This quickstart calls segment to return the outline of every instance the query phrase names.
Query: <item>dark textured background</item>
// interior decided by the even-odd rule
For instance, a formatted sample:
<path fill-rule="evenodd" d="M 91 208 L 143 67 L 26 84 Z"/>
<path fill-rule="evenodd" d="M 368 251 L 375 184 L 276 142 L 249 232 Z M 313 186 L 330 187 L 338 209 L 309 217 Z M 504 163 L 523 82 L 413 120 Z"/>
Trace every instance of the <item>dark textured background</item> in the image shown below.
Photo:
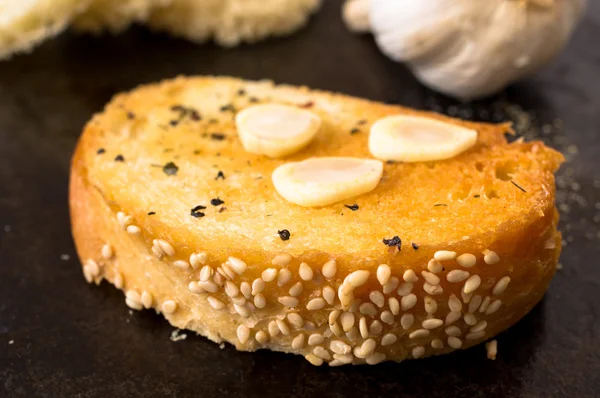
<path fill-rule="evenodd" d="M 327 0 L 323 11 L 312 21 L 309 27 L 293 37 L 230 50 L 219 49 L 210 45 L 199 47 L 137 28 L 119 37 L 94 38 L 65 34 L 28 54 L 0 64 L 0 396 L 105 397 L 167 396 L 240 397 L 366 396 L 447 397 L 600 397 L 600 236 L 596 230 L 600 216 L 600 144 L 600 2 L 593 1 L 585 19 L 566 52 L 554 63 L 534 78 L 518 84 L 491 100 L 463 105 L 421 87 L 403 66 L 393 63 L 379 53 L 370 37 L 354 37 L 343 28 L 339 16 L 339 1 Z M 69 158 L 84 123 L 117 92 L 180 74 L 221 74 L 299 84 L 483 120 L 514 119 L 527 136 L 542 136 L 548 143 L 568 151 L 571 160 L 561 171 L 559 196 L 563 215 L 562 227 L 567 243 L 561 260 L 565 269 L 558 273 L 544 301 L 513 328 L 499 336 L 499 358 L 495 361 L 487 360 L 482 346 L 442 357 L 373 367 L 314 368 L 302 358 L 269 352 L 239 353 L 228 345 L 223 349 L 203 338 L 189 336 L 186 341 L 173 342 L 168 339 L 173 329 L 161 318 L 148 311 L 130 314 L 121 293 L 105 283 L 99 288 L 85 284 L 70 236 L 67 200 Z"/>

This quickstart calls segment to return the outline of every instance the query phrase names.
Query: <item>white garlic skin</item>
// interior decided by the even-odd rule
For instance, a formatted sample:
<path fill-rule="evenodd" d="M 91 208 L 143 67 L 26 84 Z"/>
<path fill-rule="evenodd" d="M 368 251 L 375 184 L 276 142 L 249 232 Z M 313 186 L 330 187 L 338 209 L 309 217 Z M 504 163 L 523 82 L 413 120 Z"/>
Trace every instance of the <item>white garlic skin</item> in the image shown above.
<path fill-rule="evenodd" d="M 587 0 L 401 0 L 369 0 L 369 16 L 371 29 L 381 50 L 393 60 L 406 63 L 421 82 L 435 90 L 462 99 L 480 98 L 496 93 L 512 83 L 535 72 L 553 59 L 564 47 L 581 16 Z"/>

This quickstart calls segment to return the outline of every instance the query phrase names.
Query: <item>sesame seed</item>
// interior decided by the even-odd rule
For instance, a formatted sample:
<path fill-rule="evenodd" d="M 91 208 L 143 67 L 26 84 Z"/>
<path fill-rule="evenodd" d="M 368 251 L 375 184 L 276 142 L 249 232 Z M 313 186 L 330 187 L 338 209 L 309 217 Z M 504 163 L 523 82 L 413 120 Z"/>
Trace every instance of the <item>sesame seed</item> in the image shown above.
<path fill-rule="evenodd" d="M 346 331 L 346 336 L 351 342 L 355 342 L 357 341 L 359 336 L 359 332 L 357 328 L 356 327 L 352 327 L 347 333 Z"/>
<path fill-rule="evenodd" d="M 471 293 L 465 294 L 464 291 L 461 290 L 461 297 L 463 301 L 465 304 L 469 304 L 472 298 L 473 294 L 474 293 Z"/>
<path fill-rule="evenodd" d="M 406 311 L 411 309 L 416 305 L 417 301 L 417 297 L 416 295 L 411 293 L 409 295 L 402 297 L 401 302 L 401 310 Z"/>
<path fill-rule="evenodd" d="M 199 275 L 200 281 L 207 281 L 214 275 L 214 271 L 210 266 L 206 265 L 201 269 L 201 270 Z"/>
<path fill-rule="evenodd" d="M 487 354 L 487 358 L 493 360 L 495 360 L 497 355 L 497 340 L 493 340 L 485 344 Z"/>
<path fill-rule="evenodd" d="M 229 267 L 227 263 L 225 263 L 221 265 L 221 266 L 217 268 L 217 272 L 227 279 L 234 279 L 236 276 L 235 272 Z"/>
<path fill-rule="evenodd" d="M 389 311 L 383 311 L 380 316 L 380 319 L 385 323 L 390 325 L 394 323 L 394 315 Z"/>
<path fill-rule="evenodd" d="M 195 269 L 199 268 L 202 265 L 206 263 L 208 257 L 206 252 L 201 252 L 199 253 L 192 253 L 190 256 L 189 261 L 192 267 Z"/>
<path fill-rule="evenodd" d="M 445 322 L 440 319 L 432 318 L 431 319 L 427 319 L 422 322 L 422 324 L 423 328 L 428 329 L 434 329 L 439 327 L 443 325 L 444 323 Z"/>
<path fill-rule="evenodd" d="M 284 296 L 278 298 L 279 303 L 285 306 L 290 308 L 297 307 L 299 303 L 299 301 L 297 298 L 289 296 Z"/>
<path fill-rule="evenodd" d="M 459 337 L 462 333 L 460 329 L 456 326 L 450 326 L 446 328 L 445 329 L 445 333 L 449 336 Z"/>
<path fill-rule="evenodd" d="M 261 276 L 264 282 L 270 282 L 276 279 L 278 273 L 277 269 L 272 268 L 268 268 L 262 272 Z"/>
<path fill-rule="evenodd" d="M 448 303 L 448 307 L 449 307 L 451 311 L 458 312 L 462 311 L 462 304 L 460 300 L 458 299 L 456 295 L 452 294 L 449 297 Z"/>
<path fill-rule="evenodd" d="M 376 320 L 372 322 L 369 328 L 369 332 L 374 335 L 380 335 L 383 329 L 383 325 L 378 321 Z"/>
<path fill-rule="evenodd" d="M 309 281 L 313 279 L 313 271 L 311 267 L 307 264 L 305 263 L 301 263 L 299 267 L 299 274 L 302 280 L 307 281 Z"/>
<path fill-rule="evenodd" d="M 258 343 L 263 344 L 267 342 L 269 338 L 269 336 L 263 331 L 258 331 L 255 336 L 255 338 Z"/>
<path fill-rule="evenodd" d="M 224 308 L 225 306 L 225 304 L 221 301 L 211 296 L 210 295 L 207 299 L 212 308 L 219 310 Z"/>
<path fill-rule="evenodd" d="M 439 261 L 447 261 L 452 260 L 456 258 L 456 252 L 450 251 L 442 250 L 435 253 L 434 254 L 434 259 L 438 260 Z"/>
<path fill-rule="evenodd" d="M 198 286 L 208 292 L 212 293 L 216 293 L 218 289 L 218 287 L 214 282 L 210 281 L 199 281 L 198 284 Z"/>
<path fill-rule="evenodd" d="M 250 331 L 248 327 L 244 325 L 239 325 L 237 329 L 237 337 L 241 344 L 245 344 L 248 340 L 250 335 Z"/>
<path fill-rule="evenodd" d="M 253 301 L 255 306 L 260 309 L 264 308 L 266 305 L 266 300 L 265 296 L 261 293 L 260 293 L 255 296 Z"/>
<path fill-rule="evenodd" d="M 341 355 L 347 354 L 352 352 L 352 351 L 351 347 L 347 344 L 340 340 L 334 340 L 330 342 L 329 350 L 330 349 L 333 353 L 338 354 L 343 354 Z"/>
<path fill-rule="evenodd" d="M 131 289 L 126 292 L 125 298 L 126 304 L 126 305 L 131 308 L 136 310 L 140 310 L 144 307 L 141 301 L 141 296 L 139 292 L 135 290 Z"/>
<path fill-rule="evenodd" d="M 190 268 L 190 264 L 187 261 L 183 260 L 178 260 L 173 263 L 173 265 L 176 267 L 184 270 Z"/>
<path fill-rule="evenodd" d="M 234 257 L 229 257 L 227 261 L 227 265 L 237 274 L 239 275 L 243 274 L 246 270 L 247 268 L 247 264 L 242 260 L 238 258 Z"/>
<path fill-rule="evenodd" d="M 372 291 L 368 294 L 370 299 L 377 307 L 382 308 L 385 304 L 385 298 L 383 294 L 379 291 Z"/>
<path fill-rule="evenodd" d="M 322 272 L 323 276 L 329 279 L 333 278 L 336 275 L 337 271 L 337 265 L 336 260 L 330 260 L 324 264 L 322 268 Z"/>
<path fill-rule="evenodd" d="M 113 256 L 113 252 L 112 247 L 108 244 L 104 244 L 101 250 L 101 254 L 104 259 L 109 259 Z"/>
<path fill-rule="evenodd" d="M 340 300 L 343 309 L 347 309 L 352 306 L 355 306 L 357 300 L 354 300 L 354 297 L 352 292 L 351 291 L 348 295 L 344 293 L 344 289 L 345 285 L 343 283 L 338 289 L 338 297 Z M 355 309 L 350 311 L 356 312 L 356 307 Z"/>
<path fill-rule="evenodd" d="M 246 299 L 250 299 L 252 296 L 251 291 L 252 293 L 252 290 L 250 284 L 247 282 L 245 281 L 240 284 L 240 290 Z"/>
<path fill-rule="evenodd" d="M 265 282 L 263 279 L 259 278 L 258 278 L 254 280 L 252 284 L 252 295 L 256 295 L 260 293 L 264 290 L 265 286 Z"/>
<path fill-rule="evenodd" d="M 366 339 L 369 335 L 366 319 L 365 317 L 361 317 L 359 321 L 359 330 L 362 338 Z"/>
<path fill-rule="evenodd" d="M 245 305 L 241 305 L 234 303 L 233 305 L 235 310 L 240 316 L 244 317 L 248 317 L 250 316 L 250 312 L 246 306 Z"/>
<path fill-rule="evenodd" d="M 194 281 L 190 281 L 188 285 L 188 290 L 192 293 L 196 294 L 200 294 L 205 292 L 199 285 L 198 287 L 198 283 Z"/>
<path fill-rule="evenodd" d="M 353 312 L 358 312 L 359 307 L 362 302 L 362 300 L 360 299 L 355 299 L 352 297 L 353 300 L 351 304 L 348 309 L 348 311 Z"/>
<path fill-rule="evenodd" d="M 474 314 L 470 313 L 464 315 L 464 320 L 467 325 L 472 326 L 476 324 L 477 322 L 477 320 Z"/>
<path fill-rule="evenodd" d="M 341 364 L 348 364 L 352 363 L 353 359 L 353 355 L 351 353 L 349 354 L 334 354 L 333 356 L 335 360 Z M 331 362 L 330 365 L 331 367 Z"/>
<path fill-rule="evenodd" d="M 323 288 L 323 292 L 322 293 L 325 300 L 329 305 L 333 305 L 335 298 L 335 291 L 332 287 L 328 286 L 327 286 Z"/>
<path fill-rule="evenodd" d="M 417 346 L 412 349 L 412 354 L 415 359 L 417 359 L 423 356 L 425 352 L 425 348 L 422 346 Z"/>
<path fill-rule="evenodd" d="M 388 346 L 393 344 L 397 341 L 397 337 L 395 334 L 391 333 L 388 333 L 384 335 L 381 340 L 381 345 L 384 346 Z"/>
<path fill-rule="evenodd" d="M 322 309 L 325 305 L 325 300 L 322 298 L 314 298 L 307 303 L 306 308 L 311 311 L 318 310 Z"/>
<path fill-rule="evenodd" d="M 315 330 L 316 328 L 316 326 L 314 322 L 310 321 L 305 321 L 305 329 L 308 330 Z"/>
<path fill-rule="evenodd" d="M 276 265 L 282 267 L 289 265 L 293 258 L 290 254 L 286 253 L 279 253 L 274 257 L 272 261 L 272 265 Z"/>
<path fill-rule="evenodd" d="M 427 337 L 430 335 L 430 331 L 426 329 L 418 329 L 409 334 L 409 338 L 411 339 L 415 339 Z"/>
<path fill-rule="evenodd" d="M 242 296 L 238 296 L 236 297 L 232 297 L 231 300 L 232 303 L 235 304 L 242 306 L 246 304 L 247 300 Z"/>
<path fill-rule="evenodd" d="M 446 325 L 450 325 L 459 320 L 462 315 L 463 314 L 459 311 L 450 311 L 446 317 L 445 322 Z"/>
<path fill-rule="evenodd" d="M 141 302 L 146 309 L 150 308 L 152 306 L 153 298 L 152 294 L 146 291 L 143 291 L 141 295 Z"/>
<path fill-rule="evenodd" d="M 413 270 L 408 270 L 403 273 L 403 279 L 405 282 L 412 283 L 416 283 L 418 280 L 418 278 L 416 274 Z"/>
<path fill-rule="evenodd" d="M 352 329 L 353 325 L 354 327 L 355 319 L 354 314 L 353 314 L 349 312 L 344 312 L 340 314 L 340 319 L 342 327 L 345 332 L 347 332 Z"/>
<path fill-rule="evenodd" d="M 143 307 L 142 303 L 138 301 L 135 301 L 129 298 L 126 298 L 125 302 L 128 307 L 135 310 L 141 310 Z"/>
<path fill-rule="evenodd" d="M 292 278 L 292 274 L 290 270 L 286 269 L 282 269 L 279 271 L 278 280 L 278 286 L 283 286 L 288 283 L 291 279 Z"/>
<path fill-rule="evenodd" d="M 287 316 L 288 321 L 294 326 L 298 328 L 300 328 L 305 325 L 304 324 L 303 318 L 298 314 L 296 313 L 288 313 Z"/>
<path fill-rule="evenodd" d="M 271 337 L 275 337 L 279 335 L 281 331 L 280 330 L 276 322 L 277 321 L 273 321 L 269 322 L 267 329 Z"/>
<path fill-rule="evenodd" d="M 320 358 L 324 359 L 325 360 L 330 360 L 331 358 L 331 354 L 323 346 L 317 345 L 313 350 L 313 354 Z"/>
<path fill-rule="evenodd" d="M 463 343 L 462 342 L 459 338 L 454 336 L 450 336 L 447 341 L 449 346 L 452 348 L 456 349 L 460 349 L 461 348 Z"/>
<path fill-rule="evenodd" d="M 433 339 L 431 343 L 432 348 L 437 349 L 441 349 L 444 347 L 444 343 L 439 339 Z"/>
<path fill-rule="evenodd" d="M 474 313 L 479 307 L 482 301 L 482 297 L 479 295 L 474 295 L 469 304 L 468 311 L 470 313 Z"/>
<path fill-rule="evenodd" d="M 491 299 L 489 296 L 486 296 L 483 300 L 481 305 L 479 308 L 479 312 L 484 313 L 490 305 Z"/>
<path fill-rule="evenodd" d="M 467 271 L 461 270 L 456 269 L 449 272 L 446 277 L 447 281 L 451 283 L 456 283 L 461 282 L 468 278 L 470 274 Z"/>
<path fill-rule="evenodd" d="M 323 359 L 318 357 L 313 354 L 307 354 L 305 357 L 305 359 L 315 366 L 321 366 L 323 363 Z"/>
<path fill-rule="evenodd" d="M 439 277 L 438 277 L 434 274 L 430 272 L 424 271 L 422 271 L 421 274 L 427 283 L 434 286 L 439 285 L 440 281 Z"/>
<path fill-rule="evenodd" d="M 316 333 L 315 334 L 311 334 L 308 339 L 308 344 L 311 346 L 315 346 L 321 344 L 324 340 L 324 336 L 320 334 Z"/>
<path fill-rule="evenodd" d="M 151 249 L 152 253 L 158 258 L 160 259 L 163 257 L 164 253 L 160 248 L 159 246 L 153 243 L 153 245 Z"/>
<path fill-rule="evenodd" d="M 126 229 L 127 232 L 132 235 L 136 235 L 140 233 L 140 228 L 134 225 L 128 225 Z"/>
<path fill-rule="evenodd" d="M 389 266 L 385 264 L 382 264 L 378 266 L 376 275 L 379 282 L 382 286 L 386 285 L 388 283 L 391 276 L 391 270 Z"/>
<path fill-rule="evenodd" d="M 304 347 L 305 339 L 305 335 L 301 333 L 300 333 L 292 340 L 292 344 L 291 345 L 293 350 L 298 350 Z"/>
<path fill-rule="evenodd" d="M 352 272 L 353 273 L 349 274 L 347 280 L 350 285 L 355 288 L 364 285 L 367 281 L 370 275 L 370 271 L 361 270 L 360 270 Z"/>
<path fill-rule="evenodd" d="M 413 284 L 413 283 L 412 283 L 405 282 L 401 283 L 397 291 L 397 294 L 400 296 L 406 296 L 411 293 L 414 285 Z"/>
<path fill-rule="evenodd" d="M 361 346 L 359 351 L 363 357 L 367 357 L 373 353 L 377 345 L 376 341 L 374 339 L 370 338 L 366 340 L 365 340 Z"/>
<path fill-rule="evenodd" d="M 295 297 L 299 296 L 302 292 L 303 290 L 303 286 L 301 282 L 298 282 L 292 286 L 289 290 L 289 292 L 290 296 Z"/>
<path fill-rule="evenodd" d="M 469 329 L 470 334 L 471 333 L 475 333 L 480 332 L 486 329 L 487 327 L 487 321 L 483 320 L 482 320 L 474 326 Z"/>
<path fill-rule="evenodd" d="M 423 286 L 423 290 L 429 294 L 432 295 L 436 295 L 441 294 L 443 293 L 443 289 L 441 286 L 437 285 L 432 285 L 426 282 L 424 282 Z"/>
<path fill-rule="evenodd" d="M 375 306 L 371 303 L 362 303 L 359 308 L 360 313 L 366 315 L 374 316 L 377 314 L 377 310 Z"/>
<path fill-rule="evenodd" d="M 479 287 L 481 283 L 481 279 L 479 275 L 471 275 L 466 281 L 462 291 L 466 294 L 468 294 L 473 292 Z"/>
<path fill-rule="evenodd" d="M 284 336 L 289 336 L 291 332 L 289 327 L 285 321 L 286 320 L 276 320 L 276 323 L 279 329 Z"/>
<path fill-rule="evenodd" d="M 470 341 L 479 339 L 480 338 L 484 337 L 485 333 L 485 331 L 479 331 L 481 332 L 472 333 L 468 333 L 466 336 L 466 340 L 470 340 Z"/>
<path fill-rule="evenodd" d="M 401 320 L 401 325 L 405 331 L 406 330 L 413 326 L 414 321 L 414 317 L 412 314 L 406 313 L 402 315 Z"/>
<path fill-rule="evenodd" d="M 125 229 L 128 223 L 131 222 L 131 217 L 126 215 L 124 212 L 117 212 L 116 216 L 118 223 L 122 229 Z"/>
<path fill-rule="evenodd" d="M 436 300 L 429 296 L 424 297 L 424 303 L 425 311 L 429 314 L 433 314 L 437 311 L 438 307 Z"/>
<path fill-rule="evenodd" d="M 429 271 L 435 274 L 436 273 L 442 272 L 443 268 L 442 264 L 437 260 L 435 259 L 433 259 L 429 261 L 427 267 Z"/>
<path fill-rule="evenodd" d="M 333 325 L 337 320 L 340 315 L 340 311 L 338 310 L 334 310 L 330 312 L 328 318 L 329 325 Z"/>
<path fill-rule="evenodd" d="M 390 297 L 388 300 L 388 304 L 391 312 L 392 312 L 393 315 L 398 315 L 400 311 L 400 304 L 398 300 L 394 297 Z"/>
<path fill-rule="evenodd" d="M 461 266 L 466 268 L 470 268 L 476 264 L 476 256 L 470 253 L 464 253 L 456 258 L 456 262 Z"/>
<path fill-rule="evenodd" d="M 388 283 L 383 286 L 383 292 L 386 294 L 388 294 L 395 290 L 398 287 L 399 283 L 399 279 L 396 277 L 391 277 Z"/>
<path fill-rule="evenodd" d="M 500 259 L 497 253 L 493 251 L 489 250 L 486 250 L 483 252 L 484 256 L 484 262 L 489 265 L 493 265 L 499 263 Z"/>
<path fill-rule="evenodd" d="M 488 315 L 490 315 L 494 313 L 499 309 L 502 304 L 501 300 L 497 299 L 491 303 L 485 312 Z"/>
<path fill-rule="evenodd" d="M 121 274 L 119 272 L 115 271 L 114 279 L 113 284 L 114 282 L 115 287 L 119 289 L 123 287 L 123 278 Z"/>
<path fill-rule="evenodd" d="M 366 363 L 370 365 L 375 365 L 385 360 L 386 357 L 384 353 L 376 352 L 365 358 Z"/>
<path fill-rule="evenodd" d="M 171 300 L 167 300 L 162 303 L 161 308 L 162 312 L 166 314 L 170 314 L 175 312 L 177 308 L 177 304 L 175 301 Z"/>
<path fill-rule="evenodd" d="M 167 241 L 160 239 L 156 239 L 156 243 L 164 253 L 168 256 L 174 256 L 175 252 L 175 251 L 171 244 L 170 245 Z"/>
<path fill-rule="evenodd" d="M 498 281 L 494 287 L 492 291 L 493 295 L 497 296 L 501 294 L 505 291 L 509 284 L 511 280 L 511 278 L 507 276 L 505 276 Z"/>

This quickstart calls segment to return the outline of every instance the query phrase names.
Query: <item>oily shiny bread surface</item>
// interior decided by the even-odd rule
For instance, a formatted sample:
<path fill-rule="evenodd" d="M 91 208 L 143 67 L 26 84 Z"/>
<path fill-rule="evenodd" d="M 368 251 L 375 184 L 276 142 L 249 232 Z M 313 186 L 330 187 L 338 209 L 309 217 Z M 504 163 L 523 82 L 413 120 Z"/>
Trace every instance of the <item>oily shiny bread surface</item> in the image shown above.
<path fill-rule="evenodd" d="M 554 173 L 563 157 L 540 143 L 506 142 L 504 135 L 510 127 L 467 123 L 436 115 L 324 92 L 228 78 L 200 77 L 175 79 L 119 95 L 86 126 L 73 158 L 70 193 L 73 234 L 89 282 L 110 281 L 129 295 L 145 293 L 151 299 L 148 307 L 161 311 L 174 326 L 191 329 L 217 342 L 228 341 L 241 350 L 269 349 L 301 354 L 314 364 L 374 363 L 446 353 L 482 342 L 515 323 L 542 298 L 555 271 L 561 245 L 554 205 Z M 386 164 L 382 181 L 374 191 L 344 202 L 320 208 L 304 208 L 287 202 L 275 192 L 269 176 L 277 165 L 314 156 L 353 156 L 370 158 L 366 141 L 370 124 L 381 117 L 399 113 L 418 114 L 477 129 L 479 142 L 471 149 L 452 159 L 430 163 Z M 236 136 L 233 119 L 235 112 L 250 104 L 265 102 L 294 104 L 318 113 L 324 124 L 310 146 L 287 158 L 276 160 L 244 152 Z M 451 257 L 431 268 L 430 261 L 441 250 L 475 254 L 477 264 L 467 269 Z M 341 296 L 353 271 L 366 271 L 369 277 L 352 291 L 352 306 L 344 305 Z M 218 277 L 232 255 L 248 266 L 242 273 Z M 480 279 L 475 293 L 461 295 L 467 279 L 453 280 L 460 270 Z M 192 292 L 189 288 L 209 272 L 214 291 Z M 208 260 L 197 267 L 178 268 L 194 253 L 203 253 Z M 157 238 L 169 244 L 172 254 L 155 252 Z M 385 285 L 378 277 L 382 263 L 391 270 Z M 374 341 L 377 349 L 367 357 L 359 350 Z M 398 236 L 403 244 L 389 247 L 381 241 Z M 352 327 L 340 333 L 342 314 L 345 320 L 352 318 Z M 355 355 L 335 354 L 343 342 Z M 453 295 L 462 303 L 459 312 L 449 304 Z M 498 254 L 498 261 L 485 260 L 488 249 Z M 444 325 L 422 331 L 431 319 Z M 263 290 L 254 292 L 254 282 L 265 279 Z M 290 230 L 289 240 L 282 240 L 277 231 Z M 459 336 L 448 336 L 448 326 L 458 328 Z M 165 311 L 164 303 L 176 303 L 176 311 Z M 313 277 L 305 279 L 300 269 L 310 268 Z M 291 288 L 302 284 L 301 292 L 293 297 Z M 323 267 L 334 259 L 334 273 Z M 292 297 L 298 299 L 292 307 L 284 305 Z M 210 200 L 218 198 L 224 202 L 213 207 Z M 505 289 L 498 287 L 507 277 L 510 282 Z M 355 212 L 343 205 L 359 205 Z M 275 260 L 282 252 L 286 261 Z M 105 256 L 105 247 L 110 247 L 110 256 Z M 416 280 L 406 276 L 414 271 Z"/>

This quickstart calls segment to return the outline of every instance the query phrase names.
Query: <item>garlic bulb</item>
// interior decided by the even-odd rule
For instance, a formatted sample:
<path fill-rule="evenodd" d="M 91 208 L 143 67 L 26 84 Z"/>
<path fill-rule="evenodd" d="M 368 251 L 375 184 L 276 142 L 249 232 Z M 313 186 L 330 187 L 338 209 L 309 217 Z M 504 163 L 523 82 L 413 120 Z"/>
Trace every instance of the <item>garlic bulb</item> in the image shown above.
<path fill-rule="evenodd" d="M 498 92 L 514 81 L 531 74 L 552 60 L 565 45 L 578 21 L 586 4 L 586 0 L 402 0 L 350 0 L 345 6 L 344 15 L 349 25 L 364 24 L 364 12 L 368 12 L 370 27 L 381 50 L 392 59 L 407 63 L 419 80 L 433 89 L 463 99 L 483 97 Z"/>

